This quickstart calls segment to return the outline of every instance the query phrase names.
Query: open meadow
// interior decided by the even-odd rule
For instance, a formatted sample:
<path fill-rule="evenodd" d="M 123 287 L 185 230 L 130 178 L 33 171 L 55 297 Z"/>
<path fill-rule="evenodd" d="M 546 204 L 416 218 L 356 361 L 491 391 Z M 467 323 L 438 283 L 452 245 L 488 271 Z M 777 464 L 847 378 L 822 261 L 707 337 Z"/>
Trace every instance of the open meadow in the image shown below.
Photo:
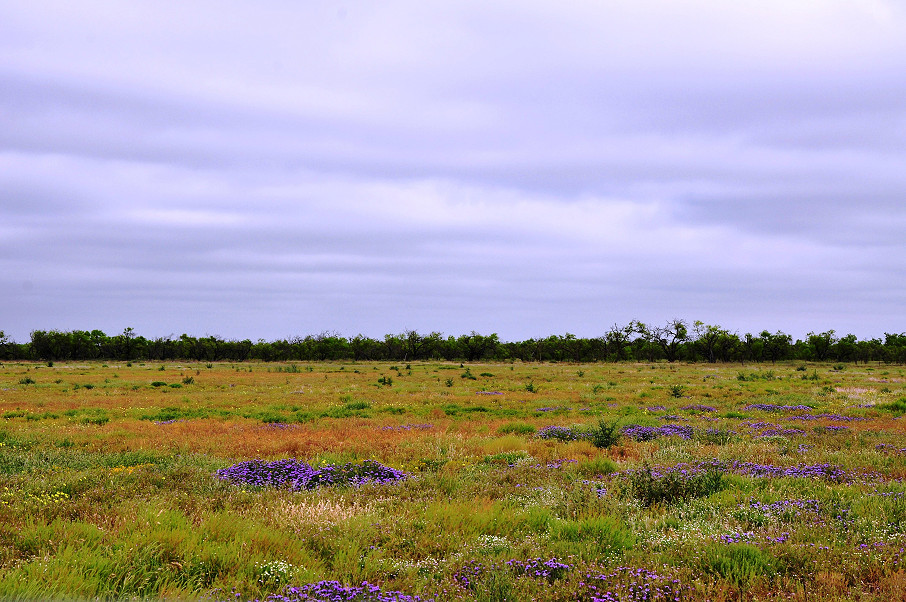
<path fill-rule="evenodd" d="M 0 599 L 172 599 L 249 600 L 275 594 L 291 600 L 906 600 L 906 367 L 886 364 L 476 363 L 296 363 L 6 362 L 0 366 Z"/>

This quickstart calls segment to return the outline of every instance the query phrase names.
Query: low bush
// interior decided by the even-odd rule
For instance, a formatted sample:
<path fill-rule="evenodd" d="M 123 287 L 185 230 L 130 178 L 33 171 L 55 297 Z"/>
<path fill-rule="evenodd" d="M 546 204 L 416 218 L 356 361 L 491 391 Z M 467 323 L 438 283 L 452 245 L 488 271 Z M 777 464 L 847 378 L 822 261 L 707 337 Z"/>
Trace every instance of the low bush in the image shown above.
<path fill-rule="evenodd" d="M 624 473 L 628 481 L 628 492 L 645 506 L 671 504 L 695 498 L 706 497 L 728 487 L 723 471 L 716 469 L 701 470 L 689 467 L 676 466 L 661 473 L 649 467 Z"/>

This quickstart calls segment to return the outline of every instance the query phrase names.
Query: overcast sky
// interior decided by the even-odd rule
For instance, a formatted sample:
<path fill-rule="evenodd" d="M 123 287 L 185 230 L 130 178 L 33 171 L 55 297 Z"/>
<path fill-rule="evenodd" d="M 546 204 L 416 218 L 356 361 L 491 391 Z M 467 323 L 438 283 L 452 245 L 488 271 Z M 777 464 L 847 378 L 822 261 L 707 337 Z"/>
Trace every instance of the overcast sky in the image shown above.
<path fill-rule="evenodd" d="M 906 3 L 894 0 L 711 0 L 371 2 L 12 1 L 0 2 L 0 328 L 21 343 L 36 329 L 100 329 L 116 335 L 128 326 L 147 337 L 187 334 L 270 340 L 325 331 L 376 336 L 412 329 L 449 335 L 497 332 L 504 341 L 571 332 L 591 337 L 634 319 L 657 325 L 676 317 L 721 325 L 738 333 L 782 330 L 795 336 L 831 329 L 865 338 L 906 331 Z"/>

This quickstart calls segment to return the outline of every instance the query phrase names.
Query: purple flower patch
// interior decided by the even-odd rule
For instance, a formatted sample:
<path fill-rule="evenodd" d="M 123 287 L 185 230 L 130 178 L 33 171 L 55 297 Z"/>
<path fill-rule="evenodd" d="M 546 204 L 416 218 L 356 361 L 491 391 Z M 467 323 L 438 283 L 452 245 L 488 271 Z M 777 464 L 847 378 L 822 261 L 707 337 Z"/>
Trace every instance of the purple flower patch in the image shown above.
<path fill-rule="evenodd" d="M 699 404 L 692 404 L 685 406 L 681 407 L 680 409 L 688 411 L 705 412 L 712 412 L 717 411 L 715 407 Z"/>
<path fill-rule="evenodd" d="M 689 426 L 683 425 L 668 424 L 660 427 L 650 427 L 638 425 L 632 425 L 628 426 L 623 429 L 623 434 L 637 441 L 650 441 L 661 437 L 672 436 L 677 436 L 684 439 L 691 439 L 694 433 L 693 428 Z"/>
<path fill-rule="evenodd" d="M 296 587 L 288 587 L 278 594 L 271 594 L 265 598 L 265 602 L 421 602 L 422 598 L 397 591 L 382 591 L 380 587 L 364 580 L 360 586 L 345 586 L 337 581 L 329 581 L 325 580 Z"/>
<path fill-rule="evenodd" d="M 365 461 L 360 464 L 326 465 L 317 470 L 308 464 L 294 459 L 287 459 L 270 462 L 255 460 L 242 462 L 216 472 L 217 477 L 237 485 L 258 488 L 270 487 L 287 488 L 294 490 L 309 490 L 321 486 L 339 485 L 358 486 L 368 483 L 393 483 L 404 479 L 408 476 L 403 472 L 370 460 Z"/>

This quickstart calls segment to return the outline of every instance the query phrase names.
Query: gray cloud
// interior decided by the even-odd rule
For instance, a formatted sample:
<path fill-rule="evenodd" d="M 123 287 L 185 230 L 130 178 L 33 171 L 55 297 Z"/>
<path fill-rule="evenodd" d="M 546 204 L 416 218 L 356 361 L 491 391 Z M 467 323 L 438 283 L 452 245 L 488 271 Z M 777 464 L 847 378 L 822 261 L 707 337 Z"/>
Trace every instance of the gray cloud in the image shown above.
<path fill-rule="evenodd" d="M 700 0 L 682 4 L 651 1 L 559 6 L 542 3 L 463 3 L 442 7 L 401 1 L 378 5 L 194 3 L 6 3 L 0 10 L 0 278 L 0 328 L 23 341 L 36 328 L 101 328 L 115 332 L 128 325 L 150 335 L 184 332 L 271 338 L 326 330 L 377 335 L 409 328 L 457 333 L 478 329 L 516 338 L 568 331 L 595 336 L 615 322 L 689 317 L 743 330 L 851 330 L 863 337 L 904 330 L 906 147 L 906 15 L 898 3 L 825 1 L 797 8 L 778 1 L 747 5 Z"/>

